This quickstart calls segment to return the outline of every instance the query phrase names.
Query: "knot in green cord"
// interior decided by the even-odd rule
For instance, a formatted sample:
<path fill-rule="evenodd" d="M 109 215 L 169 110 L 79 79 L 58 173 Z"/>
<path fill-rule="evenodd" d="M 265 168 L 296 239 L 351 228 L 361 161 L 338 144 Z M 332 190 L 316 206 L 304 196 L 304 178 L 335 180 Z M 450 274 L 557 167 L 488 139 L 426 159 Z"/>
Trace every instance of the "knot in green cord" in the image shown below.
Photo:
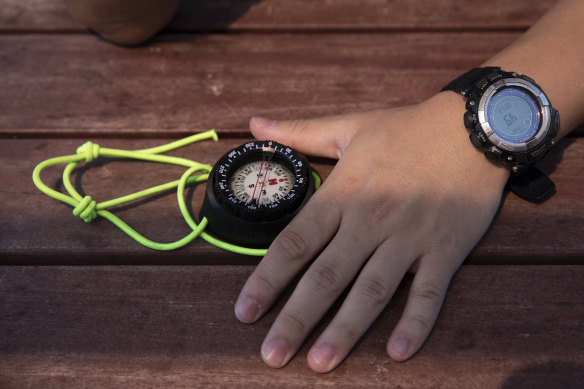
<path fill-rule="evenodd" d="M 78 154 L 85 154 L 85 161 L 88 163 L 97 158 L 99 158 L 100 153 L 100 146 L 90 141 L 88 141 L 78 148 L 77 151 Z"/>
<path fill-rule="evenodd" d="M 89 196 L 85 196 L 77 206 L 73 210 L 74 216 L 78 216 L 82 219 L 87 223 L 91 221 L 97 217 L 97 213 L 96 209 L 97 203 Z"/>

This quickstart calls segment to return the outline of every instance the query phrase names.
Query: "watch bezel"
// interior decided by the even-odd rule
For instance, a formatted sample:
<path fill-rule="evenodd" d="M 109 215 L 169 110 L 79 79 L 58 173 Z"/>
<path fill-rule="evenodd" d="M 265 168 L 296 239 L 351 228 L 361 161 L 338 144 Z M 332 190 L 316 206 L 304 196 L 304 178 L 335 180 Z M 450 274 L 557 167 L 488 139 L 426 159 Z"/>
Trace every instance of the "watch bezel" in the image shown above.
<path fill-rule="evenodd" d="M 514 152 L 524 152 L 533 149 L 539 145 L 545 140 L 551 124 L 551 105 L 544 92 L 536 85 L 528 81 L 521 78 L 504 78 L 498 80 L 486 88 L 482 94 L 478 104 L 477 115 L 478 123 L 486 136 L 493 145 L 507 151 Z M 541 122 L 539 127 L 534 136 L 524 142 L 513 143 L 505 140 L 498 136 L 493 130 L 487 119 L 486 111 L 490 101 L 495 94 L 500 90 L 507 87 L 513 87 L 525 89 L 533 96 L 538 104 L 541 117 Z"/>

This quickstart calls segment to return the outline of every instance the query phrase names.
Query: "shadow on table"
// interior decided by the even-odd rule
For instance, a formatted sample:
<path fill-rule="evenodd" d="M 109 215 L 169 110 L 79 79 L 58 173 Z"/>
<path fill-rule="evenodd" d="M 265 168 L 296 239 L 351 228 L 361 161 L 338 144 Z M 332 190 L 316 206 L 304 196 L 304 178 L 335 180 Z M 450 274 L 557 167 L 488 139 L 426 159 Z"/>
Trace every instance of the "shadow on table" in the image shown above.
<path fill-rule="evenodd" d="M 263 0 L 219 0 L 215 1 L 201 0 L 182 0 L 172 19 L 164 29 L 157 34 L 141 43 L 123 43 L 113 40 L 117 45 L 128 48 L 139 48 L 159 43 L 176 42 L 195 39 L 211 33 L 221 33 L 229 30 L 229 26 L 240 18 L 251 8 Z M 137 22 L 136 16 L 128 15 L 127 7 L 120 6 L 123 17 Z M 109 42 L 111 38 L 103 38 L 100 31 L 94 31 L 96 36 Z M 149 24 L 145 19 L 143 28 L 150 29 Z"/>
<path fill-rule="evenodd" d="M 555 388 L 570 389 L 584 388 L 584 366 L 566 362 L 556 362 L 552 361 L 526 367 L 518 370 L 505 380 L 501 387 L 503 389 L 536 389 L 540 388 L 551 389 Z"/>
<path fill-rule="evenodd" d="M 212 1 L 204 0 L 183 0 L 180 5 L 175 17 L 168 27 L 166 31 L 171 32 L 189 33 L 198 32 L 215 32 L 227 30 L 230 25 L 244 15 L 248 10 L 262 0 L 216 0 Z"/>

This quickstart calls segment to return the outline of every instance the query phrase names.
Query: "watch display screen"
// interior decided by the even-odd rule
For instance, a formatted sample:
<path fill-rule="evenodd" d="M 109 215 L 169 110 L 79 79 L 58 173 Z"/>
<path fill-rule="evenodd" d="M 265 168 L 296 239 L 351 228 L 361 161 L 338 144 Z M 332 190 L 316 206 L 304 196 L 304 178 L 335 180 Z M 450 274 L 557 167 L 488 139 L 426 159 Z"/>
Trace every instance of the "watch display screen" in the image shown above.
<path fill-rule="evenodd" d="M 528 92 L 521 88 L 513 87 L 506 87 L 495 93 L 491 98 L 486 107 L 486 118 L 491 128 L 496 135 L 503 140 L 512 143 L 522 143 L 527 141 L 533 137 L 537 132 L 540 122 L 540 109 L 535 97 Z"/>

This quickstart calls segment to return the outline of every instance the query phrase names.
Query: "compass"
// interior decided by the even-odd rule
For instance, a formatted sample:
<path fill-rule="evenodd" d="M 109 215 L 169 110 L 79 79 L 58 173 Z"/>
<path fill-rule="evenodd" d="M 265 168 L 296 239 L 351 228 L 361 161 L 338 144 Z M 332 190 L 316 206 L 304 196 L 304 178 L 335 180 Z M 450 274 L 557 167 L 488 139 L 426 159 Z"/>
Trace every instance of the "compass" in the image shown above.
<path fill-rule="evenodd" d="M 209 175 L 204 199 L 199 218 L 206 217 L 209 222 L 207 229 L 213 234 L 230 242 L 251 247 L 267 247 L 284 227 L 290 222 L 314 192 L 316 184 L 320 179 L 312 170 L 306 158 L 289 147 L 273 141 L 251 141 L 229 151 L 219 159 Z"/>

